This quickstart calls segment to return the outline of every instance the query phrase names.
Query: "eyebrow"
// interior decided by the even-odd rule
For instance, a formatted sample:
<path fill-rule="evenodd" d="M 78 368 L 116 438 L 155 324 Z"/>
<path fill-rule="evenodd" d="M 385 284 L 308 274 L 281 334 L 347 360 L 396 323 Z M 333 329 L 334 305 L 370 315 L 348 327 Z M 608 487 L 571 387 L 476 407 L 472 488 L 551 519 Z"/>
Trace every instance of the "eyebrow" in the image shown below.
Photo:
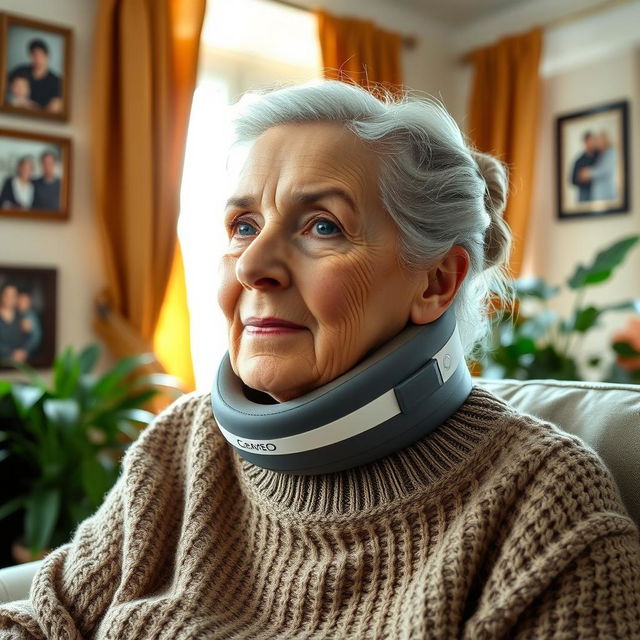
<path fill-rule="evenodd" d="M 353 211 L 357 211 L 353 198 L 347 192 L 340 188 L 336 187 L 330 188 L 314 192 L 302 192 L 294 193 L 293 198 L 296 202 L 303 204 L 311 204 L 328 197 L 340 197 Z M 230 197 L 226 203 L 226 208 L 232 207 L 243 208 L 248 208 L 256 205 L 256 198 L 250 196 Z"/>

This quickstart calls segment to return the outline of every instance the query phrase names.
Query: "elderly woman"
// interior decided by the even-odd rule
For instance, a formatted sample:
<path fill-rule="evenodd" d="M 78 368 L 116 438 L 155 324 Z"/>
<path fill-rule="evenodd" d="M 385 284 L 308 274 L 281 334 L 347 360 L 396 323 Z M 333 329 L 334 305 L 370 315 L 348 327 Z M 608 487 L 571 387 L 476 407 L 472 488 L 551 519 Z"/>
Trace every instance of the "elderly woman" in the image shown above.
<path fill-rule="evenodd" d="M 357 87 L 329 82 L 271 92 L 251 102 L 237 120 L 238 140 L 251 144 L 225 215 L 229 244 L 223 259 L 219 301 L 229 323 L 229 349 L 210 395 L 187 395 L 164 412 L 128 451 L 120 478 L 97 513 L 79 526 L 72 541 L 48 555 L 35 579 L 29 600 L 1 608 L 0 637 L 133 639 L 242 638 L 640 638 L 640 549 L 637 530 L 625 512 L 611 477 L 596 455 L 575 438 L 516 411 L 472 384 L 463 360 L 486 330 L 486 299 L 496 283 L 510 243 L 501 215 L 505 203 L 506 173 L 494 159 L 469 150 L 453 120 L 435 103 L 412 99 L 381 101 Z"/>

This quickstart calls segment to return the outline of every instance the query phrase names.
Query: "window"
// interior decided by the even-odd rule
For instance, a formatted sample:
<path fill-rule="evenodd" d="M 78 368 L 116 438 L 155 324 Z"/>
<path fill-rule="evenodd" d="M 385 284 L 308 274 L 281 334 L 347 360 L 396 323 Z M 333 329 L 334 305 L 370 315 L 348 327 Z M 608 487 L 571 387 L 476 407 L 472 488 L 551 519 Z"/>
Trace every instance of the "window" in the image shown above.
<path fill-rule="evenodd" d="M 228 127 L 229 108 L 246 90 L 270 88 L 286 84 L 307 82 L 321 77 L 321 60 L 314 15 L 264 0 L 234 0 L 234 2 L 210 2 L 205 20 L 201 44 L 199 81 L 195 91 L 187 138 L 183 179 L 181 189 L 181 209 L 178 230 L 184 258 L 191 323 L 192 354 L 197 388 L 204 391 L 211 387 L 219 362 L 227 347 L 226 323 L 218 309 L 216 299 L 218 262 L 227 240 L 222 221 L 222 211 L 230 186 L 226 166 L 231 133 Z"/>

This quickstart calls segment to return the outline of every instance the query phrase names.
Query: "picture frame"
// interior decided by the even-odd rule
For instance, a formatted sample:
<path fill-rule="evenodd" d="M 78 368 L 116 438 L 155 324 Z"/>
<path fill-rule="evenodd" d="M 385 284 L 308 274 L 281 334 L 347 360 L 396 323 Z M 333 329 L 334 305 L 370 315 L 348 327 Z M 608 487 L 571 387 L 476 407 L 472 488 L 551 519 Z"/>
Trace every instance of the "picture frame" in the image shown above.
<path fill-rule="evenodd" d="M 69 138 L 31 132 L 0 129 L 0 216 L 44 220 L 61 221 L 68 220 L 70 216 L 71 142 Z"/>
<path fill-rule="evenodd" d="M 0 264 L 0 369 L 12 368 L 9 361 L 15 360 L 25 363 L 35 368 L 47 368 L 52 365 L 56 350 L 57 298 L 57 270 L 53 268 L 31 267 Z"/>
<path fill-rule="evenodd" d="M 556 122 L 556 160 L 557 214 L 560 219 L 568 219 L 626 213 L 630 211 L 629 164 L 629 103 L 625 100 L 605 104 L 557 117 Z"/>
<path fill-rule="evenodd" d="M 0 13 L 0 111 L 32 117 L 64 121 L 68 120 L 70 115 L 72 55 L 73 37 L 71 29 L 63 26 L 9 13 Z"/>

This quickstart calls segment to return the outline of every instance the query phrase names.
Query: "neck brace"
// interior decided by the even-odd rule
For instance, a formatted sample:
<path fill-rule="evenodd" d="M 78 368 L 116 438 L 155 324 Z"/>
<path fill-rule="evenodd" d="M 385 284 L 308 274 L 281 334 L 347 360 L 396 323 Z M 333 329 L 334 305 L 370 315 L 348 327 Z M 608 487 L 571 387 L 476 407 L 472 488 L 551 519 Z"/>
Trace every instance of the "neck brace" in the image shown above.
<path fill-rule="evenodd" d="M 213 411 L 220 431 L 241 456 L 254 464 L 268 469 L 295 474 L 316 474 L 340 471 L 370 462 L 409 446 L 434 430 L 458 409 L 468 396 L 472 386 L 455 320 L 454 312 L 451 308 L 436 321 L 425 325 L 412 325 L 346 373 L 324 386 L 293 400 L 276 404 L 261 404 L 248 399 L 242 382 L 232 370 L 228 352 L 221 362 L 211 395 Z"/>

